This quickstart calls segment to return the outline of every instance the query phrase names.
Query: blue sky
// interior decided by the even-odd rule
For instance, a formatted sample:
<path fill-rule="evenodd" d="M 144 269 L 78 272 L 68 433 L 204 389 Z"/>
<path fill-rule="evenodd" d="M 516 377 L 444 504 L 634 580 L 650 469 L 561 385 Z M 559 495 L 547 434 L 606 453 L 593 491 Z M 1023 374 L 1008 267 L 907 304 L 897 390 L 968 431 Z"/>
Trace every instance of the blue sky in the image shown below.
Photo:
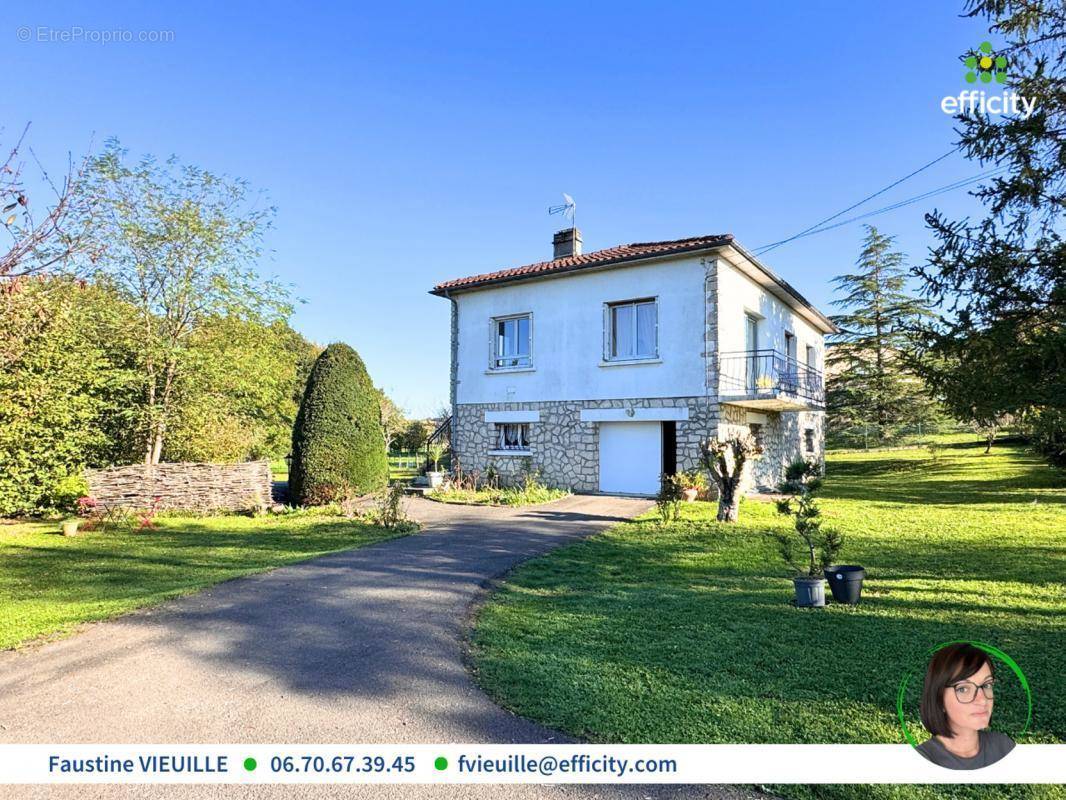
<path fill-rule="evenodd" d="M 939 108 L 940 98 L 966 89 L 957 55 L 988 37 L 981 21 L 961 18 L 962 2 L 851 2 L 802 3 L 558 3 L 340 4 L 198 3 L 25 4 L 0 12 L 6 78 L 0 104 L 5 143 L 30 120 L 32 145 L 45 163 L 55 165 L 114 134 L 135 154 L 174 155 L 211 170 L 247 178 L 279 207 L 261 270 L 292 284 L 302 301 L 292 323 L 316 342 L 347 341 L 362 354 L 375 381 L 413 414 L 430 414 L 447 399 L 448 303 L 425 293 L 440 280 L 548 258 L 559 219 L 545 213 L 566 191 L 575 197 L 586 250 L 624 243 L 730 231 L 749 248 L 775 241 L 828 216 L 952 148 L 954 122 Z M 832 296 L 830 279 L 853 265 L 863 233 L 858 223 L 781 247 L 765 261 L 825 311 Z M 961 190 L 874 219 L 916 261 L 932 243 L 921 215 L 935 206 L 956 216 L 974 212 L 976 203 Z M 976 174 L 980 168 L 955 155 L 872 203 L 873 208 Z M 50 41 L 75 30 L 174 32 L 169 43 Z"/>

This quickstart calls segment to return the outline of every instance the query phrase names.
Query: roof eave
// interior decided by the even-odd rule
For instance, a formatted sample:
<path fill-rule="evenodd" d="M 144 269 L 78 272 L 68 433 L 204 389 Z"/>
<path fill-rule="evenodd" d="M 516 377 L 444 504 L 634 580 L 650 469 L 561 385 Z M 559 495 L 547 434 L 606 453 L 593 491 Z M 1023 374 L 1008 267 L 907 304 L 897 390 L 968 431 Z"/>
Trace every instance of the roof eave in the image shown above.
<path fill-rule="evenodd" d="M 731 247 L 764 274 L 798 304 L 807 310 L 825 334 L 838 333 L 840 329 L 793 287 L 730 236 L 714 244 L 702 244 L 661 253 L 623 257 L 596 264 L 579 264 L 543 272 L 504 276 L 456 286 L 437 286 L 428 292 L 432 295 L 449 298 L 454 295 L 506 284 L 549 279 L 575 272 L 592 272 L 644 262 L 662 261 L 677 257 L 715 251 Z"/>
<path fill-rule="evenodd" d="M 814 316 L 821 325 L 825 334 L 831 334 L 840 332 L 839 328 L 827 317 L 812 304 L 797 290 L 763 263 L 752 253 L 735 241 L 732 241 L 731 246 L 804 307 Z"/>
<path fill-rule="evenodd" d="M 497 285 L 552 278 L 575 272 L 590 272 L 643 262 L 667 260 L 676 257 L 717 250 L 733 244 L 729 239 L 709 245 L 705 244 L 673 250 L 667 252 L 629 256 L 591 264 L 580 264 L 534 273 L 506 276 L 455 286 L 438 286 L 428 292 L 433 295 L 444 297 L 461 292 L 472 291 Z"/>

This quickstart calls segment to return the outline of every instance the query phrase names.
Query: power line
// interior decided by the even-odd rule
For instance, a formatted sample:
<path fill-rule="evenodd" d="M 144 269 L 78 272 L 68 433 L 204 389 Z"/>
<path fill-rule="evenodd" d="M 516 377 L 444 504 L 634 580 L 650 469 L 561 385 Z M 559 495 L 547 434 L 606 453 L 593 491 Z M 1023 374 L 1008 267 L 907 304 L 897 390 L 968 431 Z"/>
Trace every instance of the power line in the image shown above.
<path fill-rule="evenodd" d="M 936 158 L 861 200 L 829 217 L 785 239 L 756 248 L 755 253 L 761 255 L 807 234 L 850 211 L 897 186 L 912 177 L 931 167 L 956 152 L 960 148 L 956 147 L 946 153 Z"/>
<path fill-rule="evenodd" d="M 915 203 L 927 198 L 948 192 L 981 181 L 1006 170 L 1006 167 L 1000 167 L 923 193 L 873 211 L 867 212 L 827 226 L 814 228 L 790 238 L 789 241 L 824 232 L 830 230 Z M 757 256 L 762 252 L 756 251 Z"/>

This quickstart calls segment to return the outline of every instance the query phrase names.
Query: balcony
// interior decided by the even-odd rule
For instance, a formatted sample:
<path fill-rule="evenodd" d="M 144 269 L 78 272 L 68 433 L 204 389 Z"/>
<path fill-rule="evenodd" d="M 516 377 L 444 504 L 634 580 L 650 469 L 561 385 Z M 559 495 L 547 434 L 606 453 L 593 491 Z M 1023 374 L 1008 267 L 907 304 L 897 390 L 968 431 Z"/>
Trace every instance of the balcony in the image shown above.
<path fill-rule="evenodd" d="M 824 379 L 820 372 L 774 350 L 756 350 L 721 353 L 719 364 L 719 401 L 752 409 L 771 411 L 781 411 L 823 409 L 825 405 Z"/>

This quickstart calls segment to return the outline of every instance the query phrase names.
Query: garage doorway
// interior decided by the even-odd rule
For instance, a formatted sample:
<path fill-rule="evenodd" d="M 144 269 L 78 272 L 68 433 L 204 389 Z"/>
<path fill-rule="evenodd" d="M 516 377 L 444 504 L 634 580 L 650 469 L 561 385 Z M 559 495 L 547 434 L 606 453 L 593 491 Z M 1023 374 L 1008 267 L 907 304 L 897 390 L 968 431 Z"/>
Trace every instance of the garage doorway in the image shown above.
<path fill-rule="evenodd" d="M 658 493 L 660 475 L 663 468 L 663 425 L 658 421 L 631 421 L 627 422 L 600 422 L 599 427 L 599 459 L 600 491 L 606 493 L 621 494 L 654 495 Z"/>

